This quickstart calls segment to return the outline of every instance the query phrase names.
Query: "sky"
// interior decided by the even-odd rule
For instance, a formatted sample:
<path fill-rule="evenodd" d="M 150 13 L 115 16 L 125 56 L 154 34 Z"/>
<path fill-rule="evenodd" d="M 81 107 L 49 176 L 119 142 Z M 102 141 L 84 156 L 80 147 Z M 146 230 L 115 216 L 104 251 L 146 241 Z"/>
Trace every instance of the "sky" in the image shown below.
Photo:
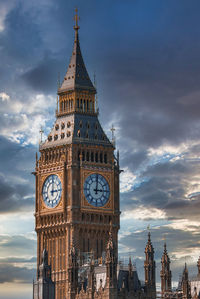
<path fill-rule="evenodd" d="M 147 239 L 147 225 L 150 228 L 157 266 L 157 278 L 159 283 L 160 260 L 162 255 L 164 241 L 166 241 L 171 263 L 173 284 L 175 287 L 186 260 L 191 275 L 195 275 L 197 271 L 196 263 L 200 253 L 200 222 L 199 218 L 200 204 L 200 48 L 200 0 L 163 0 L 104 0 L 98 1 L 90 0 L 78 1 L 67 0 L 0 0 L 0 299 L 32 299 L 32 280 L 35 274 L 36 260 L 36 236 L 34 230 L 34 178 L 31 173 L 35 166 L 35 155 L 38 150 L 40 128 L 44 128 L 44 135 L 48 134 L 55 120 L 56 98 L 58 76 L 63 79 L 71 56 L 74 36 L 73 27 L 74 8 L 78 6 L 80 18 L 80 40 L 83 57 L 91 79 L 96 74 L 100 119 L 102 125 L 107 135 L 111 138 L 111 125 L 115 126 L 116 146 L 120 152 L 121 180 L 121 228 L 119 234 L 119 257 L 125 261 L 131 255 L 137 268 L 140 279 L 144 279 L 143 263 L 144 259 L 144 250 Z"/>

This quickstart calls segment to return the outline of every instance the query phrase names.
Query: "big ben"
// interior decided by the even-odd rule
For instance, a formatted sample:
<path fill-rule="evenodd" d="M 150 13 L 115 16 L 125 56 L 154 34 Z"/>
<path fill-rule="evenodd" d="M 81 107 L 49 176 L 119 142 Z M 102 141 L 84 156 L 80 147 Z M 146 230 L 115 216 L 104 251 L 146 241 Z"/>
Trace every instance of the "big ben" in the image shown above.
<path fill-rule="evenodd" d="M 119 163 L 114 154 L 115 147 L 105 134 L 98 119 L 98 110 L 96 106 L 96 89 L 91 81 L 84 63 L 80 48 L 78 18 L 76 13 L 74 30 L 75 34 L 73 50 L 69 65 L 63 81 L 58 90 L 58 104 L 55 123 L 46 140 L 39 145 L 40 156 L 37 160 L 35 173 L 36 181 L 36 197 L 35 218 L 37 238 L 37 261 L 38 271 L 41 264 L 44 248 L 48 253 L 48 264 L 51 265 L 52 279 L 55 284 L 55 299 L 61 299 L 69 298 L 68 291 L 68 278 L 69 252 L 74 243 L 81 259 L 91 252 L 96 260 L 100 259 L 105 251 L 111 225 L 113 238 L 116 246 L 118 242 L 119 218 Z"/>

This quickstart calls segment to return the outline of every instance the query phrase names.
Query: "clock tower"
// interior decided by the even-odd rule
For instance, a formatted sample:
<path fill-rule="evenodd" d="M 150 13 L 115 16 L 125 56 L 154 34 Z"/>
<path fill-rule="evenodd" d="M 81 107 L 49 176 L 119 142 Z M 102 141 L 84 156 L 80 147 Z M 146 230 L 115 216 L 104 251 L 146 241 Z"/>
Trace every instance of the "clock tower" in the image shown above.
<path fill-rule="evenodd" d="M 104 132 L 98 119 L 98 110 L 96 106 L 96 90 L 87 72 L 80 49 L 78 18 L 76 13 L 75 18 L 75 39 L 71 59 L 64 79 L 58 90 L 58 104 L 55 123 L 46 140 L 39 145 L 40 157 L 36 159 L 36 168 L 35 172 L 36 184 L 35 226 L 37 234 L 37 265 L 39 274 L 39 266 L 42 262 L 42 254 L 45 249 L 48 253 L 48 263 L 51 267 L 51 276 L 55 286 L 55 299 L 72 298 L 69 294 L 69 277 L 70 253 L 73 245 L 76 249 L 81 263 L 87 258 L 89 252 L 96 259 L 101 258 L 104 254 L 109 236 L 110 226 L 112 226 L 112 235 L 114 243 L 118 245 L 119 215 L 119 163 L 114 154 L 115 147 Z"/>

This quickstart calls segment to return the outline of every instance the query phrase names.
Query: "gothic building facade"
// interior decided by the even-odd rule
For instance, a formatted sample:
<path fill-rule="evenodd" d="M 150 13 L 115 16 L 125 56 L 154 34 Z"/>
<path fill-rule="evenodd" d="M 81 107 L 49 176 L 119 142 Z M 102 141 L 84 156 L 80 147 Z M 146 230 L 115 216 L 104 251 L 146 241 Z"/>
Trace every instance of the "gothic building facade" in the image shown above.
<path fill-rule="evenodd" d="M 96 89 L 89 76 L 83 60 L 80 48 L 78 18 L 76 13 L 75 18 L 75 36 L 72 54 L 68 68 L 63 81 L 58 90 L 58 99 L 55 123 L 46 140 L 39 145 L 40 156 L 36 158 L 35 176 L 36 190 L 35 219 L 35 228 L 37 235 L 37 278 L 33 285 L 33 299 L 40 299 L 146 299 L 156 299 L 156 283 L 154 251 L 149 232 L 145 253 L 144 269 L 145 273 L 145 281 L 143 285 L 138 278 L 136 269 L 130 258 L 128 266 L 121 265 L 118 260 L 118 231 L 120 227 L 119 190 L 119 155 L 115 155 L 115 144 L 108 139 L 98 119 L 98 109 L 96 101 Z M 183 283 L 184 297 L 167 297 L 168 295 L 172 296 L 170 262 L 165 245 L 162 261 L 161 280 L 162 298 L 189 298 L 190 289 L 188 282 L 187 270 L 185 268 Z"/>

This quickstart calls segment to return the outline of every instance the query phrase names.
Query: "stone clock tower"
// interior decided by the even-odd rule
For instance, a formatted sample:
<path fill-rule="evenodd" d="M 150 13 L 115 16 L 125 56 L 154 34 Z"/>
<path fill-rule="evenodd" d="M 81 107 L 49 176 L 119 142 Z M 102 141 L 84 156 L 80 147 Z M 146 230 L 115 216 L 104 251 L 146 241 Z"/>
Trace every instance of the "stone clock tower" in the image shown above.
<path fill-rule="evenodd" d="M 39 267 L 42 263 L 42 254 L 45 249 L 48 253 L 48 263 L 51 267 L 51 277 L 55 285 L 55 299 L 73 298 L 69 294 L 69 253 L 73 246 L 77 249 L 80 261 L 84 261 L 88 253 L 92 253 L 95 259 L 101 258 L 106 249 L 106 245 L 109 237 L 110 225 L 112 225 L 112 232 L 113 240 L 117 246 L 118 241 L 119 219 L 119 164 L 114 155 L 114 145 L 109 141 L 98 120 L 98 112 L 95 101 L 96 90 L 90 79 L 83 60 L 79 42 L 78 27 L 78 16 L 75 15 L 75 39 L 71 59 L 64 79 L 58 90 L 58 104 L 55 123 L 45 142 L 40 145 L 40 156 L 36 161 L 36 200 L 35 215 L 37 238 L 37 265 L 39 274 Z"/>

